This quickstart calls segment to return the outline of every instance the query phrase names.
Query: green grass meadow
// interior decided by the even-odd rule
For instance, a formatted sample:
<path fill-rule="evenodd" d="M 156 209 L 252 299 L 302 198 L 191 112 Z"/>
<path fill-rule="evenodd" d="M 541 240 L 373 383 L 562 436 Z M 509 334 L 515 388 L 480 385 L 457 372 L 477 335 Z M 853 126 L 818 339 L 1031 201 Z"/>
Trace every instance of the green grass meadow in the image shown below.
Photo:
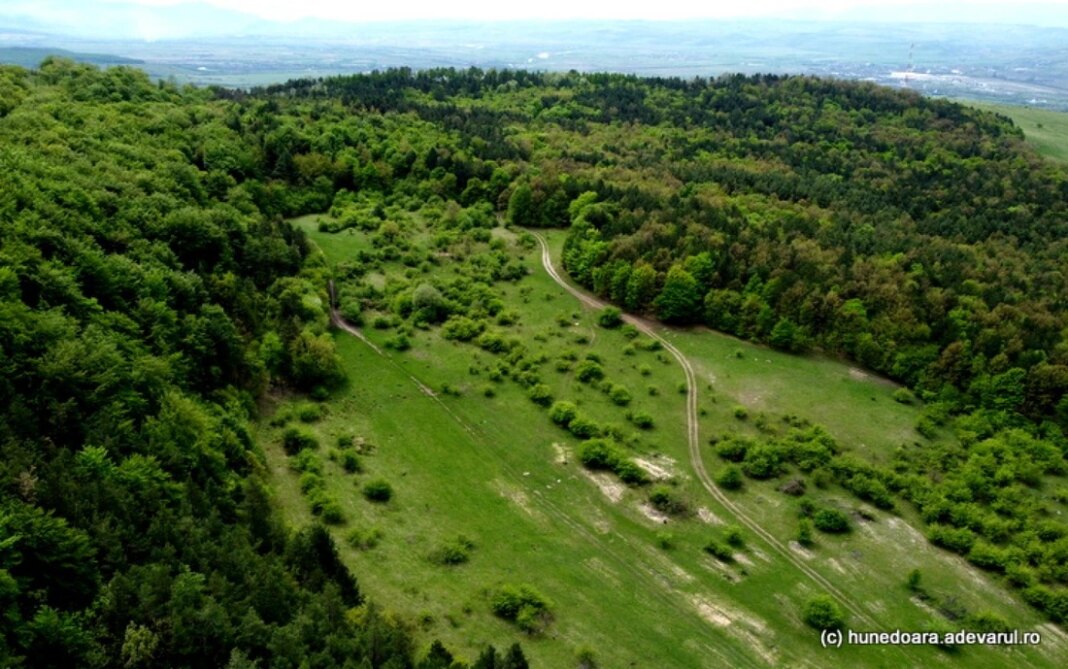
<path fill-rule="evenodd" d="M 687 449 L 682 369 L 665 351 L 630 349 L 623 333 L 598 327 L 593 314 L 546 276 L 536 250 L 521 249 L 510 232 L 497 230 L 530 271 L 519 282 L 497 284 L 501 298 L 522 317 L 505 331 L 545 358 L 538 371 L 556 399 L 573 401 L 595 421 L 634 433 L 631 455 L 674 488 L 693 513 L 664 521 L 646 507 L 647 488 L 626 487 L 610 474 L 590 474 L 576 461 L 576 439 L 553 424 L 516 381 L 489 379 L 497 357 L 471 344 L 444 340 L 437 329 L 417 330 L 410 351 L 379 353 L 344 332 L 333 333 L 349 380 L 322 404 L 323 418 L 303 426 L 319 437 L 318 456 L 328 491 L 340 504 L 344 521 L 332 527 L 338 544 L 366 594 L 384 608 L 411 622 L 424 646 L 436 636 L 473 659 L 482 645 L 522 642 L 534 667 L 577 667 L 576 651 L 591 648 L 600 667 L 733 667 L 794 666 L 949 667 L 1055 666 L 1068 652 L 1062 637 L 996 581 L 925 541 L 906 509 L 896 516 L 866 506 L 840 490 L 811 488 L 808 497 L 850 512 L 855 530 L 844 537 L 819 534 L 811 550 L 792 545 L 795 555 L 840 588 L 883 630 L 921 630 L 935 621 L 953 625 L 904 587 L 908 571 L 919 568 L 927 590 L 972 611 L 993 610 L 1020 629 L 1043 629 L 1047 640 L 1039 649 L 970 647 L 950 652 L 934 648 L 853 647 L 822 649 L 818 634 L 801 621 L 800 606 L 820 588 L 768 545 L 743 531 L 745 543 L 727 564 L 701 550 L 710 537 L 721 538 L 733 519 L 694 479 Z M 922 447 L 913 428 L 920 408 L 893 401 L 894 385 L 828 358 L 791 356 L 702 329 L 665 331 L 665 335 L 692 360 L 698 374 L 701 441 L 735 432 L 757 434 L 790 414 L 824 426 L 847 449 L 877 461 L 899 446 Z M 286 518 L 294 527 L 314 521 L 297 472 L 281 447 L 280 415 L 291 413 L 307 398 L 275 396 L 257 428 Z M 785 544 L 797 531 L 797 500 L 777 491 L 783 480 L 747 483 L 732 495 L 737 504 Z M 534 637 L 491 614 L 491 591 L 504 583 L 532 585 L 552 602 L 553 621 Z M 609 381 L 627 387 L 633 398 L 628 408 L 654 416 L 652 430 L 637 430 L 601 390 L 553 367 L 564 352 L 598 355 Z M 296 220 L 333 264 L 371 245 L 363 232 L 319 233 L 314 216 Z M 428 556 L 463 535 L 474 544 L 468 562 L 448 567 Z M 396 492 L 387 504 L 367 501 L 360 486 L 378 477 L 387 480 Z M 359 473 L 345 472 L 338 438 L 362 441 Z M 354 531 L 364 537 L 376 530 L 381 534 L 376 546 L 352 546 L 347 539 Z M 713 475 L 723 465 L 707 445 L 704 462 Z M 391 333 L 367 327 L 363 332 L 380 347 Z M 565 233 L 556 231 L 547 235 L 557 260 Z M 404 267 L 386 266 L 385 281 Z M 738 405 L 747 408 L 745 421 L 734 416 Z M 868 626 L 847 618 L 856 630 Z"/>

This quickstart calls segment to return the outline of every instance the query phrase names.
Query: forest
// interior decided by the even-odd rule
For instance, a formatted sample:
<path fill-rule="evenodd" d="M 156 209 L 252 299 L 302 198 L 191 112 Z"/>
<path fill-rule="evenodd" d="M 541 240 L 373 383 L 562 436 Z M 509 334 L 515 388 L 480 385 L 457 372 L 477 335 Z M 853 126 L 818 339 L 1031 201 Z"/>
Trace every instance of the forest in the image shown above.
<path fill-rule="evenodd" d="M 1068 621 L 1068 490 L 1065 486 L 1068 416 L 1068 171 L 1036 156 L 1007 117 L 869 84 L 769 74 L 685 80 L 594 74 L 400 69 L 360 76 L 304 80 L 248 91 L 178 87 L 124 66 L 102 70 L 51 57 L 34 70 L 0 67 L 0 529 L 0 665 L 18 667 L 527 667 L 522 647 L 502 641 L 469 664 L 439 643 L 416 648 L 409 625 L 366 598 L 323 524 L 288 528 L 275 510 L 263 453 L 250 428 L 268 395 L 288 392 L 320 400 L 348 382 L 330 334 L 328 279 L 339 280 L 338 307 L 350 322 L 396 330 L 391 347 L 402 352 L 416 328 L 440 328 L 444 336 L 513 360 L 514 373 L 555 422 L 584 440 L 583 461 L 645 483 L 612 439 L 545 394 L 517 345 L 487 326 L 515 320 L 492 295 L 492 283 L 519 279 L 524 271 L 490 245 L 464 281 L 415 281 L 378 291 L 357 281 L 382 258 L 429 269 L 439 258 L 409 242 L 404 221 L 417 213 L 433 224 L 432 245 L 445 255 L 460 233 L 485 244 L 494 226 L 568 228 L 563 262 L 571 278 L 623 309 L 681 326 L 708 327 L 800 355 L 840 356 L 905 384 L 898 401 L 923 405 L 918 430 L 929 442 L 905 444 L 878 463 L 861 460 L 809 425 L 766 440 L 731 438 L 712 445 L 738 481 L 779 477 L 790 467 L 828 480 L 882 509 L 908 504 L 922 515 L 928 540 L 995 574 L 1053 622 Z M 358 229 L 376 236 L 378 252 L 329 272 L 288 217 L 328 212 L 327 232 Z M 521 621 L 523 605 L 505 600 L 498 615 L 538 628 L 537 610 Z M 572 361 L 589 379 L 597 382 L 597 361 Z M 835 520 L 813 508 L 811 522 L 833 528 Z"/>

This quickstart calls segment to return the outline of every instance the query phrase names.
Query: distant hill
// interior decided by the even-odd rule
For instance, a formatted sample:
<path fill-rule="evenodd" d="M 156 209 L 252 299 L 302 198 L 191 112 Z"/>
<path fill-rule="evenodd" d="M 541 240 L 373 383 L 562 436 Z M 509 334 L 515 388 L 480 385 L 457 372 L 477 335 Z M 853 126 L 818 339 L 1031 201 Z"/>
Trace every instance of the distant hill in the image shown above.
<path fill-rule="evenodd" d="M 46 47 L 0 47 L 0 63 L 17 65 L 30 68 L 36 67 L 43 60 L 50 55 L 59 56 L 80 62 L 98 65 L 137 65 L 144 64 L 143 60 L 108 54 L 76 52 L 60 48 Z"/>

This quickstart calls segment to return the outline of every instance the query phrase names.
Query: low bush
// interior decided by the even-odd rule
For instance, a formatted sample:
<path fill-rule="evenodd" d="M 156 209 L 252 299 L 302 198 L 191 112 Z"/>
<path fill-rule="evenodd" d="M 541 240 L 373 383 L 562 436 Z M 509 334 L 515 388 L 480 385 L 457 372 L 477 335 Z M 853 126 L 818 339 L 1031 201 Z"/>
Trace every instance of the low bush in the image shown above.
<path fill-rule="evenodd" d="M 802 617 L 805 623 L 818 630 L 838 629 L 842 628 L 845 622 L 844 615 L 836 602 L 827 595 L 816 595 L 807 601 L 802 608 Z"/>
<path fill-rule="evenodd" d="M 613 329 L 623 325 L 622 313 L 620 309 L 609 306 L 600 311 L 597 317 L 597 321 L 600 326 L 607 329 Z"/>
<path fill-rule="evenodd" d="M 319 444 L 315 436 L 299 428 L 291 427 L 286 429 L 283 435 L 283 448 L 288 455 L 294 455 L 305 449 L 313 449 L 318 448 Z"/>
<path fill-rule="evenodd" d="M 850 527 L 848 517 L 842 512 L 835 509 L 824 508 L 815 512 L 812 519 L 813 525 L 821 531 L 829 533 L 845 533 L 850 531 Z"/>
<path fill-rule="evenodd" d="M 392 487 L 387 481 L 380 479 L 367 482 L 363 487 L 362 493 L 366 499 L 373 502 L 384 503 L 390 501 L 393 496 L 393 491 Z"/>
<path fill-rule="evenodd" d="M 553 402 L 553 398 L 551 388 L 545 384 L 537 384 L 530 387 L 528 391 L 528 397 L 536 404 L 543 406 L 548 406 Z"/>
<path fill-rule="evenodd" d="M 688 505 L 675 490 L 663 485 L 658 485 L 651 490 L 648 499 L 651 505 L 656 509 L 669 515 L 682 515 L 688 512 Z"/>

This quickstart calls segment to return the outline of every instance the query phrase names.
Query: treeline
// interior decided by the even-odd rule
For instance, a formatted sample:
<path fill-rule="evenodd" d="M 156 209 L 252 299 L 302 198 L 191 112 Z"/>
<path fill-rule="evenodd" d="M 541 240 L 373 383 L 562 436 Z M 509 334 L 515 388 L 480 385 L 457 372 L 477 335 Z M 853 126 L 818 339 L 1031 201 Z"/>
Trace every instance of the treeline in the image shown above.
<path fill-rule="evenodd" d="M 407 625 L 365 599 L 353 574 L 343 564 L 329 532 L 318 525 L 293 532 L 281 524 L 265 484 L 263 455 L 247 428 L 260 396 L 274 385 L 322 395 L 343 379 L 329 334 L 324 271 L 309 262 L 304 236 L 277 216 L 327 206 L 343 177 L 317 163 L 269 109 L 215 101 L 208 91 L 152 83 L 143 73 L 121 67 L 105 71 L 50 58 L 36 71 L 0 67 L 0 452 L 0 666 L 26 667 L 467 667 L 439 644 L 419 650 Z M 527 667 L 518 645 L 505 654 L 487 648 L 473 667 Z"/>

